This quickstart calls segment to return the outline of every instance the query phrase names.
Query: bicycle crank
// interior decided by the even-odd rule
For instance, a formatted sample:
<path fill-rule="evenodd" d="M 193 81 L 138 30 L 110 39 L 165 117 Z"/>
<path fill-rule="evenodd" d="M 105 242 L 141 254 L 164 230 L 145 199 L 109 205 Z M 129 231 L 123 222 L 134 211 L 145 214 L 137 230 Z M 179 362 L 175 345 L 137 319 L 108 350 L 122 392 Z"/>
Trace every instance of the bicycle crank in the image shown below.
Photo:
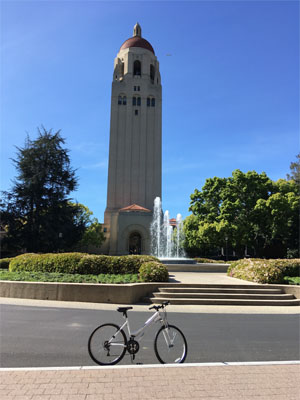
<path fill-rule="evenodd" d="M 129 354 L 134 355 L 139 351 L 139 347 L 140 347 L 138 342 L 133 339 L 130 339 L 127 343 L 127 352 L 128 350 Z"/>

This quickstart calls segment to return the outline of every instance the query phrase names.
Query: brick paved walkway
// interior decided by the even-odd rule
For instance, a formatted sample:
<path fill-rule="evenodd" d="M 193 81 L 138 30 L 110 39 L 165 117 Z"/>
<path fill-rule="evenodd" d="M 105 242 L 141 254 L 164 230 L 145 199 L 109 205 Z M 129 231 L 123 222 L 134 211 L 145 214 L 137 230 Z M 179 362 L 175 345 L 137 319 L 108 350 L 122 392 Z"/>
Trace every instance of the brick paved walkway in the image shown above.
<path fill-rule="evenodd" d="M 149 368 L 142 366 L 106 368 L 63 369 L 57 370 L 24 370 L 12 371 L 0 370 L 0 400 L 79 400 L 166 399 L 205 399 L 212 400 L 216 399 L 283 400 L 300 400 L 300 364 L 274 365 L 259 365 L 195 366 L 189 365 L 178 366 L 165 366 Z"/>

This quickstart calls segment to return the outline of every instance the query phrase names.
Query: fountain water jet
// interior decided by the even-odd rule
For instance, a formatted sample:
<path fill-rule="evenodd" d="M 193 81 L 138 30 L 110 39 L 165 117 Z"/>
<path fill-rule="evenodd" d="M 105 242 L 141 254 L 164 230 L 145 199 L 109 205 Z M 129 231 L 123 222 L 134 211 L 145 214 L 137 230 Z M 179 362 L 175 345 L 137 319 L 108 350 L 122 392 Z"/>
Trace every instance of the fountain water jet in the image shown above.
<path fill-rule="evenodd" d="M 150 229 L 151 233 L 151 254 L 161 259 L 176 260 L 185 260 L 185 253 L 183 247 L 184 234 L 183 231 L 183 223 L 181 214 L 177 214 L 176 223 L 176 230 L 170 223 L 169 211 L 167 210 L 163 217 L 161 199 L 156 196 L 154 203 L 153 218 Z"/>

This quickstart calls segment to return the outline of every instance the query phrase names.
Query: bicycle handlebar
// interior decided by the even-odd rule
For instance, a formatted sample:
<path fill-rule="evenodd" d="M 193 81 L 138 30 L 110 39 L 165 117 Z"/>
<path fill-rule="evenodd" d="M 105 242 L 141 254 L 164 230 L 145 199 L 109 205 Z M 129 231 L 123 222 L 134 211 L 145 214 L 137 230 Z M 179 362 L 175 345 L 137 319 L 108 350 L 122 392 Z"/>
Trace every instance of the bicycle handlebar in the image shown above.
<path fill-rule="evenodd" d="M 160 309 L 162 309 L 166 307 L 166 306 L 170 304 L 170 301 L 169 300 L 162 302 L 163 303 L 159 306 L 153 306 L 148 309 L 150 310 L 155 309 L 157 311 Z"/>

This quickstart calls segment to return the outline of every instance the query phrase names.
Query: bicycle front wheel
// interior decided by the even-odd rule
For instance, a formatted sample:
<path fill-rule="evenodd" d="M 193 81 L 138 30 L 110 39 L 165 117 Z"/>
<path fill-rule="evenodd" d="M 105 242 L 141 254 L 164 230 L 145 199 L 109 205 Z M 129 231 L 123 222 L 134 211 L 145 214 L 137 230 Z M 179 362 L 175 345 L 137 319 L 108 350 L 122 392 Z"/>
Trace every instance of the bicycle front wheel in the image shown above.
<path fill-rule="evenodd" d="M 168 327 L 164 326 L 160 328 L 156 335 L 154 343 L 154 347 L 155 353 L 158 359 L 162 364 L 176 363 L 182 363 L 185 361 L 187 354 L 187 342 L 183 334 L 177 327 L 172 325 L 168 325 Z"/>
<path fill-rule="evenodd" d="M 113 365 L 118 363 L 124 356 L 126 351 L 127 341 L 125 333 L 120 328 L 120 327 L 114 324 L 105 324 L 96 328 L 92 333 L 89 339 L 88 344 L 88 349 L 90 357 L 99 365 Z"/>

